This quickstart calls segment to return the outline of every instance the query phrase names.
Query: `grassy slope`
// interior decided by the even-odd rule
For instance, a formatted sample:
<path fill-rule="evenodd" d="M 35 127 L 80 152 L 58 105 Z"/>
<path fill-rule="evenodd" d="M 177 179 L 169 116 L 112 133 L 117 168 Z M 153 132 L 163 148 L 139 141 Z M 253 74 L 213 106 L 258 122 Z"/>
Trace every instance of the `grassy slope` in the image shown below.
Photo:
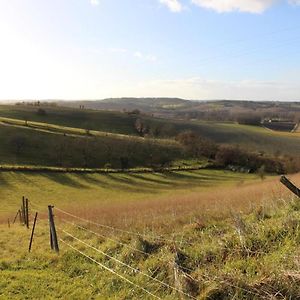
<path fill-rule="evenodd" d="M 123 113 L 106 111 L 81 110 L 59 107 L 60 108 L 52 107 L 44 107 L 47 113 L 45 116 L 41 116 L 36 113 L 38 107 L 26 106 L 16 106 L 0 105 L 0 116 L 10 118 L 25 120 L 25 119 L 38 122 L 48 123 L 71 127 L 87 129 L 91 129 L 115 133 L 132 134 L 136 134 L 134 127 L 135 118 Z"/>
<path fill-rule="evenodd" d="M 166 134 L 173 137 L 180 132 L 186 130 L 193 130 L 198 132 L 202 135 L 219 143 L 236 144 L 251 150 L 264 151 L 272 154 L 277 153 L 297 155 L 300 151 L 300 137 L 299 133 L 289 133 L 273 132 L 260 127 L 240 125 L 231 123 L 198 122 L 178 121 L 153 118 L 143 116 L 144 121 L 151 126 L 161 126 Z M 28 107 L 8 106 L 2 105 L 0 108 L 0 116 L 24 120 L 25 118 L 33 121 L 54 124 L 76 128 L 87 128 L 102 131 L 132 135 L 136 135 L 134 124 L 136 117 L 121 113 L 100 111 L 83 110 L 64 108 L 45 108 L 47 112 L 47 116 L 40 116 L 36 114 L 37 107 Z"/>
<path fill-rule="evenodd" d="M 0 123 L 0 139 L 1 143 L 0 152 L 0 164 L 7 164 L 36 165 L 77 167 L 102 167 L 109 162 L 115 168 L 120 167 L 120 156 L 127 155 L 129 159 L 130 167 L 145 166 L 145 161 L 149 162 L 150 153 L 153 155 L 153 160 L 168 154 L 171 159 L 181 158 L 181 151 L 179 145 L 171 141 L 164 141 L 144 140 L 136 137 L 108 135 L 89 136 L 83 135 L 79 136 L 68 133 L 65 137 L 61 132 L 51 132 L 27 129 L 27 127 L 17 127 L 2 125 Z M 15 140 L 21 138 L 26 141 L 18 153 Z M 84 156 L 88 156 L 88 160 L 86 165 Z"/>
<path fill-rule="evenodd" d="M 128 269 L 90 249 L 71 238 L 61 228 L 99 249 L 155 278 L 185 291 L 198 299 L 274 299 L 298 299 L 300 295 L 299 282 L 300 229 L 299 224 L 300 211 L 299 202 L 294 201 L 290 202 L 289 197 L 267 186 L 272 181 L 268 180 L 262 183 L 252 182 L 259 192 L 265 184 L 270 197 L 273 193 L 273 199 L 262 210 L 253 205 L 251 214 L 239 214 L 237 210 L 226 218 L 218 218 L 229 204 L 217 207 L 213 214 L 210 211 L 214 205 L 208 205 L 207 209 L 201 209 L 196 219 L 187 214 L 179 223 L 174 236 L 177 241 L 180 237 L 184 242 L 176 242 L 176 251 L 172 242 L 152 238 L 139 239 L 135 236 L 102 230 L 92 227 L 91 229 L 123 243 L 123 245 L 105 238 L 101 238 L 64 223 L 57 211 L 56 218 L 59 237 L 121 274 L 164 299 L 182 299 L 179 294 L 140 274 Z M 89 261 L 60 242 L 61 253 L 58 257 L 49 250 L 49 235 L 46 223 L 39 219 L 32 254 L 27 253 L 29 231 L 16 224 L 9 229 L 4 225 L 0 225 L 0 242 L 2 250 L 0 256 L 0 298 L 7 299 L 41 298 L 84 299 L 90 298 L 103 299 L 111 298 L 122 299 L 152 299 L 151 297 Z M 147 201 L 148 197 L 155 199 L 160 195 L 169 199 L 181 193 L 181 201 L 187 197 L 194 197 L 193 190 L 198 196 L 198 201 L 202 198 L 201 189 L 213 193 L 218 187 L 209 188 L 213 181 L 201 188 L 195 186 L 205 183 L 206 177 L 215 178 L 219 176 L 229 179 L 229 187 L 234 188 L 233 183 L 238 181 L 237 174 L 216 172 L 206 173 L 199 172 L 183 174 L 174 182 L 174 178 L 166 176 L 163 180 L 173 186 L 173 192 L 162 183 L 158 185 L 159 189 L 158 193 L 151 193 L 149 185 L 157 186 L 153 181 L 161 180 L 161 175 L 146 175 L 147 180 L 136 179 L 120 176 L 117 181 L 123 189 L 117 191 L 112 178 L 95 175 L 91 183 L 80 177 L 70 177 L 78 183 L 88 185 L 91 189 L 69 182 L 69 186 L 62 178 L 51 179 L 46 176 L 33 177 L 29 175 L 20 176 L 14 173 L 3 173 L 1 182 L 6 178 L 7 184 L 0 189 L 9 197 L 3 199 L 12 206 L 19 206 L 14 197 L 22 192 L 31 193 L 34 202 L 48 204 L 48 199 L 56 198 L 56 204 L 80 213 L 80 208 L 70 207 L 64 193 L 69 193 L 73 190 L 72 197 L 81 197 L 76 206 L 82 206 L 85 201 L 94 209 L 96 197 L 108 203 L 113 211 L 114 203 Z M 169 228 L 164 225 L 160 232 L 162 238 L 171 239 Z M 97 221 L 110 224 L 107 220 L 98 217 Z M 138 182 L 143 192 L 134 190 Z M 111 184 L 99 186 L 100 180 Z M 179 210 L 168 213 L 175 217 Z M 82 212 L 82 217 L 92 217 L 85 212 Z M 225 198 L 226 185 L 221 187 Z M 286 200 L 284 204 L 278 202 L 279 198 Z M 295 175 L 294 180 L 298 183 L 300 177 Z M 188 182 L 195 187 L 191 191 Z M 138 231 L 143 232 L 144 227 L 140 227 Z M 120 198 L 114 199 L 117 192 Z M 103 213 L 110 214 L 105 209 Z M 243 189 L 239 184 L 238 190 Z"/>
<path fill-rule="evenodd" d="M 0 185 L 1 183 L 0 196 L 1 202 L 0 213 L 9 212 L 14 212 L 20 201 L 22 195 L 25 195 L 40 207 L 42 205 L 46 206 L 49 202 L 64 206 L 84 207 L 86 203 L 88 208 L 94 204 L 100 207 L 103 205 L 107 206 L 111 205 L 115 207 L 122 204 L 135 203 L 146 201 L 159 201 L 166 198 L 187 194 L 189 190 L 195 192 L 210 190 L 211 186 L 235 185 L 243 180 L 258 180 L 258 175 L 234 173 L 229 171 L 207 170 L 201 170 L 197 171 L 190 171 L 166 173 L 138 174 L 87 174 L 57 173 L 38 173 L 4 172 L 0 172 Z"/>

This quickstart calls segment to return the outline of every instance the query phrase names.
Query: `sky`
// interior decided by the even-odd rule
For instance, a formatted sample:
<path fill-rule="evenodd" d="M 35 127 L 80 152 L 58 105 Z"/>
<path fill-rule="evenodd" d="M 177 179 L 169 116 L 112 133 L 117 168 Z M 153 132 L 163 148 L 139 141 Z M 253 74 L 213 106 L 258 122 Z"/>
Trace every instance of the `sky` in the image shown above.
<path fill-rule="evenodd" d="M 0 100 L 45 99 L 100 99 L 114 97 L 176 97 L 201 100 L 214 99 L 270 100 L 300 100 L 300 0 L 0 0 Z"/>

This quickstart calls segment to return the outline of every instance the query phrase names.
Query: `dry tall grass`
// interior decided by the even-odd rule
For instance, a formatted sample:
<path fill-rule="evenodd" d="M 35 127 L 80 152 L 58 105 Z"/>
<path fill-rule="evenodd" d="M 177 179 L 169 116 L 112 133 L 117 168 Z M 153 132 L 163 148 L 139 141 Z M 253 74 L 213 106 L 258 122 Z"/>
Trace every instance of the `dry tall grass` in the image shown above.
<path fill-rule="evenodd" d="M 68 206 L 68 211 L 82 218 L 109 225 L 124 228 L 138 228 L 149 227 L 157 229 L 164 229 L 171 230 L 181 225 L 199 220 L 210 218 L 219 219 L 226 218 L 234 212 L 248 213 L 262 206 L 269 208 L 292 197 L 291 193 L 283 186 L 279 183 L 279 177 L 257 182 L 238 183 L 234 186 L 225 186 L 213 187 L 204 191 L 192 192 L 192 191 L 185 196 L 176 196 L 158 197 L 154 200 L 135 201 L 123 203 L 119 203 L 92 205 L 87 204 L 79 207 L 72 205 Z M 300 185 L 300 173 L 289 177 L 297 184 Z M 66 217 L 58 213 L 58 217 Z"/>

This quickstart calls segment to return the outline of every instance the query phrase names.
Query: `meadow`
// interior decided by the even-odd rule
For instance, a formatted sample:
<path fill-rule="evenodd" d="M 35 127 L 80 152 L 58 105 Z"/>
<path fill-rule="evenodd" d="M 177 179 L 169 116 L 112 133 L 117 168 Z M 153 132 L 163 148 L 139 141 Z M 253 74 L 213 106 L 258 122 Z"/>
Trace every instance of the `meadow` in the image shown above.
<path fill-rule="evenodd" d="M 6 106 L 0 107 L 0 200 L 0 299 L 195 299 L 300 299 L 299 283 L 300 227 L 300 203 L 279 181 L 279 176 L 265 173 L 263 169 L 253 174 L 234 172 L 223 169 L 208 169 L 167 171 L 166 165 L 200 167 L 212 162 L 202 157 L 192 157 L 175 138 L 180 132 L 191 130 L 220 144 L 238 145 L 245 149 L 277 156 L 290 155 L 296 157 L 300 150 L 299 133 L 273 132 L 260 127 L 227 123 L 162 119 L 144 115 L 53 107 L 43 107 L 47 114 L 38 114 L 35 106 Z M 48 206 L 52 204 L 60 249 L 59 255 L 50 249 L 49 240 Z M 29 198 L 30 230 L 21 224 L 16 214 L 20 207 L 22 196 Z M 160 135 L 140 136 L 135 125 L 137 119 Z M 34 213 L 38 211 L 38 220 L 31 253 L 27 251 Z M 299 186 L 300 174 L 288 175 Z M 121 171 L 132 166 L 131 172 Z M 71 167 L 79 168 L 71 173 Z M 142 171 L 146 165 L 147 172 Z"/>
<path fill-rule="evenodd" d="M 272 131 L 260 126 L 243 125 L 231 122 L 224 123 L 216 121 L 199 121 L 177 120 L 158 118 L 147 115 L 139 114 L 138 115 L 111 111 L 101 111 L 60 107 L 42 107 L 46 111 L 46 115 L 39 115 L 37 111 L 39 107 L 33 106 L 18 106 L 0 105 L 0 117 L 10 119 L 10 121 L 18 125 L 25 125 L 25 120 L 38 123 L 34 124 L 36 129 L 50 129 L 52 131 L 80 134 L 86 133 L 86 130 L 95 131 L 95 135 L 101 135 L 111 133 L 133 136 L 139 136 L 135 126 L 136 119 L 139 119 L 151 129 L 159 131 L 158 139 L 172 139 L 181 132 L 189 130 L 194 131 L 207 138 L 218 143 L 224 143 L 238 145 L 245 148 L 257 151 L 264 151 L 269 153 L 296 154 L 300 152 L 300 136 L 298 132 L 292 133 L 288 132 Z"/>
<path fill-rule="evenodd" d="M 1 172 L 1 208 L 0 243 L 2 250 L 0 257 L 0 298 L 7 299 L 42 298 L 75 299 L 274 299 L 296 299 L 300 296 L 299 285 L 299 252 L 300 248 L 299 203 L 279 182 L 279 177 L 268 177 L 262 181 L 257 175 L 214 170 L 201 170 L 172 173 L 134 174 L 36 174 L 13 172 Z M 28 253 L 29 230 L 17 222 L 8 229 L 7 218 L 12 219 L 20 205 L 22 194 L 29 198 L 31 222 L 34 212 L 38 210 L 39 216 L 32 251 Z M 60 249 L 59 255 L 50 250 L 46 207 L 53 204 Z M 292 180 L 296 183 L 300 183 L 300 175 L 293 175 Z"/>

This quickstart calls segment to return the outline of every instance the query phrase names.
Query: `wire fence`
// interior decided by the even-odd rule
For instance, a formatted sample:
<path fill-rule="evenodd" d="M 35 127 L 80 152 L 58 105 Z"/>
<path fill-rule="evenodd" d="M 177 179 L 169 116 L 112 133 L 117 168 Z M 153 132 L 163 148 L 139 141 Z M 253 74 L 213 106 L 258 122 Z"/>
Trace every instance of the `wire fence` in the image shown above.
<path fill-rule="evenodd" d="M 74 234 L 70 233 L 66 229 L 59 226 L 58 229 L 64 236 L 70 238 L 71 241 L 75 241 L 86 247 L 85 251 L 89 249 L 103 256 L 110 261 L 114 261 L 115 263 L 131 270 L 135 275 L 138 274 L 161 286 L 188 298 L 193 299 L 198 299 L 184 290 L 163 281 L 123 261 L 85 241 Z M 174 273 L 174 278 L 176 268 L 182 272 L 182 275 L 197 283 L 202 284 L 207 280 L 209 282 L 216 281 L 221 284 L 254 296 L 260 299 L 269 299 L 270 293 L 266 290 L 261 290 L 254 286 L 251 289 L 235 284 L 231 281 L 221 276 L 198 273 L 196 277 L 191 275 L 197 268 L 192 269 L 177 263 L 175 258 L 173 263 Z M 157 294 L 139 284 L 137 284 L 133 278 L 129 278 L 123 274 L 118 272 L 111 267 L 109 267 L 99 261 L 84 251 L 77 248 L 64 238 L 60 237 L 59 240 L 65 245 L 114 275 L 151 296 L 157 299 L 161 299 Z M 62 220 L 63 224 L 68 224 L 73 226 L 76 228 L 94 235 L 121 245 L 127 248 L 149 257 L 154 257 L 164 263 L 167 263 L 164 259 L 156 255 L 137 248 L 116 238 L 92 230 L 80 224 L 75 223 L 63 218 L 59 215 L 57 215 L 58 220 Z M 176 239 L 165 239 L 164 237 L 152 235 L 148 235 L 133 231 L 122 229 L 88 220 L 56 207 L 55 209 L 65 216 L 68 216 L 85 223 L 94 225 L 103 228 L 127 234 L 136 237 L 156 239 L 157 240 L 170 242 L 174 244 L 176 243 Z M 252 251 L 249 249 L 245 249 L 249 255 L 267 255 L 270 253 L 259 250 L 260 251 Z M 38 211 L 41 211 L 40 207 L 37 203 L 30 201 L 32 208 Z M 282 257 L 295 259 L 300 257 L 291 254 L 283 256 Z M 265 281 L 264 286 L 268 286 L 270 292 L 274 287 L 266 282 Z M 276 295 L 284 297 L 280 291 L 276 291 Z"/>
<path fill-rule="evenodd" d="M 91 248 L 100 253 L 120 263 L 121 264 L 126 266 L 134 271 L 152 279 L 155 281 L 192 299 L 196 299 L 196 298 L 188 294 L 183 291 L 176 288 L 158 280 L 154 278 L 149 275 L 142 272 L 110 256 L 98 249 L 94 247 L 75 237 L 66 231 L 62 231 L 73 238 L 79 242 L 86 245 L 87 247 Z M 228 286 L 241 291 L 245 292 L 245 293 L 260 297 L 260 299 L 265 299 L 266 297 L 262 296 L 262 294 L 242 287 L 234 284 L 220 276 L 213 276 L 213 279 L 210 275 L 201 274 L 200 277 L 204 278 L 209 281 L 214 280 L 218 281 L 219 283 L 223 283 Z M 119 241 L 119 240 L 107 237 L 103 234 L 98 233 L 73 222 L 68 221 L 64 219 L 61 219 L 65 222 L 69 224 L 100 237 L 104 238 L 108 238 L 110 240 L 123 245 L 135 251 L 137 251 L 148 256 L 152 256 L 152 254 L 148 253 L 126 244 Z M 106 228 L 106 225 L 101 224 L 88 220 L 82 218 L 74 215 L 56 207 L 57 210 L 64 213 L 81 221 L 88 222 L 86 223 L 96 224 L 102 227 Z M 190 272 L 191 273 L 195 271 L 194 269 L 188 268 L 184 266 L 178 265 L 178 267 L 186 272 Z M 193 277 L 189 274 L 185 273 L 185 275 L 195 282 L 201 283 L 202 281 Z M 128 234 L 132 233 L 136 235 L 145 237 L 146 236 L 135 232 L 124 230 L 124 232 Z M 109 226 L 109 230 L 110 229 L 115 227 Z"/>
<path fill-rule="evenodd" d="M 94 221 L 85 219 L 81 217 L 75 215 L 60 208 L 56 207 L 55 208 L 55 209 L 64 214 L 81 221 L 87 223 L 92 224 L 98 227 L 104 228 L 109 230 L 131 235 L 134 235 L 142 238 L 151 239 L 157 240 L 165 242 L 183 244 L 191 244 L 191 242 L 182 240 L 170 239 L 169 239 L 155 235 L 141 234 L 143 233 L 123 229 L 108 225 L 95 222 Z"/>
<path fill-rule="evenodd" d="M 185 292 L 158 279 L 149 275 L 150 274 L 145 273 L 138 269 L 131 266 L 116 258 L 93 246 L 78 238 L 66 231 L 60 228 L 61 231 L 66 234 L 70 237 L 84 245 L 97 252 L 114 261 L 130 269 L 136 273 L 140 274 L 166 287 L 175 291 L 192 299 L 196 299 L 196 298 L 189 294 Z"/>
<path fill-rule="evenodd" d="M 87 258 L 91 261 L 95 263 L 104 269 L 115 275 L 133 286 L 134 286 L 148 294 L 157 299 L 161 299 L 160 297 L 154 294 L 148 290 L 141 286 L 135 283 L 124 276 L 118 273 L 117 272 L 101 263 L 85 253 L 71 245 L 71 244 L 67 242 L 61 238 L 59 238 L 60 241 L 75 251 Z"/>

